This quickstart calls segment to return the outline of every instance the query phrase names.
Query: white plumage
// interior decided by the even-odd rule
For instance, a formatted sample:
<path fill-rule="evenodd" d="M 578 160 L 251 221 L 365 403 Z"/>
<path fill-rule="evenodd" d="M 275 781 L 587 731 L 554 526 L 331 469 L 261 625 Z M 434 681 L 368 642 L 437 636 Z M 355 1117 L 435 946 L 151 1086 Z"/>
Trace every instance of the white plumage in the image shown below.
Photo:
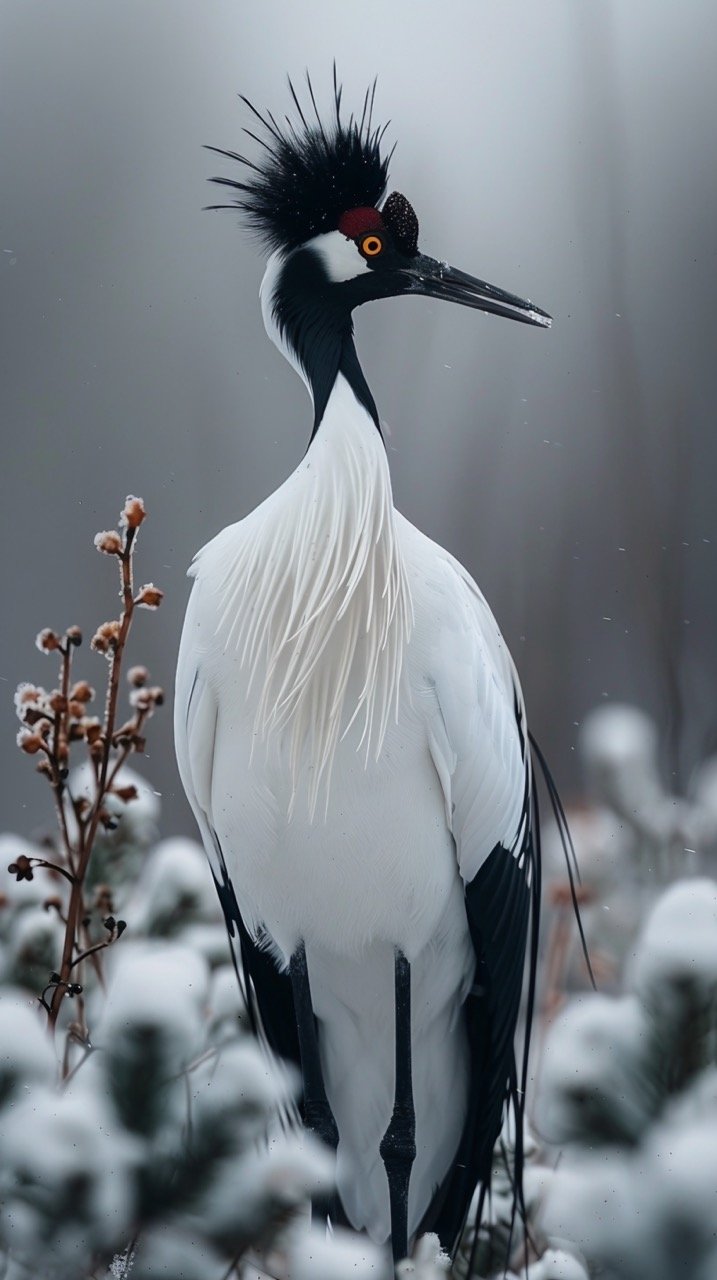
<path fill-rule="evenodd" d="M 340 1132 L 339 1191 L 353 1225 L 384 1241 L 390 1230 L 388 1192 L 378 1148 L 393 1106 L 393 951 L 397 945 L 412 964 L 414 1092 L 417 1146 L 409 1203 L 409 1230 L 415 1230 L 455 1152 L 466 1109 L 468 1047 L 458 1014 L 476 966 L 464 908 L 462 881 L 471 881 L 496 843 L 519 849 L 525 767 L 514 706 L 517 681 L 506 646 L 484 599 L 464 569 L 393 509 L 386 453 L 375 424 L 340 377 L 315 442 L 290 479 L 247 518 L 226 529 L 199 553 L 192 570 L 195 581 L 182 639 L 177 680 L 176 735 L 181 776 L 212 858 L 216 858 L 209 827 L 217 834 L 246 925 L 268 932 L 284 965 L 302 937 L 306 945 L 327 1090 Z M 357 544 L 350 592 L 344 584 L 346 561 L 335 552 L 352 534 Z M 320 602 L 301 613 L 302 582 L 318 588 Z M 320 806 L 315 803 L 322 778 L 326 789 Z"/>

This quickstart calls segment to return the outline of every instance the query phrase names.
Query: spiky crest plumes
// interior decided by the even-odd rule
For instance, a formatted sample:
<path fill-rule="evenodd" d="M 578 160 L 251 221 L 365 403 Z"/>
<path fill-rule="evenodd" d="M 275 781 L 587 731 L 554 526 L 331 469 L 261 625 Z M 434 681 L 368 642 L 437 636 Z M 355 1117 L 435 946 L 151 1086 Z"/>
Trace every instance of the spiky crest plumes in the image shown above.
<path fill-rule="evenodd" d="M 341 213 L 356 207 L 377 205 L 385 193 L 390 155 L 381 155 L 381 143 L 387 126 L 375 127 L 372 120 L 376 80 L 366 93 L 360 118 L 351 114 L 346 121 L 341 116 L 342 86 L 338 83 L 334 65 L 333 88 L 334 104 L 331 122 L 322 123 L 308 72 L 306 79 L 314 119 L 307 118 L 290 79 L 289 86 L 298 117 L 294 122 L 286 115 L 284 124 L 279 124 L 271 112 L 261 113 L 241 94 L 242 100 L 261 124 L 264 137 L 247 128 L 243 131 L 264 150 L 255 162 L 239 154 L 214 147 L 207 148 L 247 167 L 248 173 L 244 181 L 214 176 L 211 181 L 239 192 L 232 204 L 208 206 L 212 209 L 239 208 L 251 228 L 258 232 L 269 250 L 284 249 L 290 251 L 319 233 L 336 230 Z"/>

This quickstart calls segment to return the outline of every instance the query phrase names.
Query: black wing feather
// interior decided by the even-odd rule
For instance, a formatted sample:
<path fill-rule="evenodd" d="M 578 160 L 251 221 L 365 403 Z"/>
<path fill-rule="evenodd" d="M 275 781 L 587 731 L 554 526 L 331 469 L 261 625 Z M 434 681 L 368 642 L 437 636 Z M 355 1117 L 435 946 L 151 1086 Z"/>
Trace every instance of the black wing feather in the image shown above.
<path fill-rule="evenodd" d="M 526 1221 L 523 1187 L 523 1136 L 531 1029 L 534 1015 L 538 956 L 541 889 L 541 860 L 539 804 L 520 715 L 516 714 L 526 768 L 521 848 L 509 850 L 499 843 L 465 890 L 466 911 L 476 958 L 475 981 L 464 1007 L 471 1057 L 471 1084 L 467 1119 L 453 1166 L 437 1193 L 420 1229 L 437 1231 L 444 1248 L 454 1254 L 463 1231 L 473 1195 L 479 1187 L 478 1221 L 490 1186 L 493 1152 L 507 1107 L 513 1110 L 515 1129 L 513 1176 L 513 1211 Z M 532 735 L 527 736 L 542 774 L 563 844 L 573 895 L 573 904 L 588 971 L 593 978 L 573 881 L 579 873 L 563 807 L 544 758 Z M 528 954 L 525 1026 L 520 1076 L 517 1069 L 514 1042 L 522 995 L 526 950 Z M 473 1254 L 479 1236 L 475 1231 Z"/>
<path fill-rule="evenodd" d="M 494 1145 L 500 1133 L 506 1101 L 516 1107 L 516 1118 L 522 1122 L 522 1100 L 519 1094 L 514 1047 L 514 1040 L 519 1011 L 532 899 L 529 870 L 533 863 L 530 827 L 527 828 L 525 856 L 520 858 L 498 843 L 472 881 L 465 888 L 466 911 L 476 958 L 476 969 L 473 987 L 464 1006 L 471 1056 L 471 1082 L 468 1113 L 455 1162 L 421 1229 L 435 1230 L 446 1250 L 455 1252 L 476 1187 L 489 1188 Z M 533 927 L 537 927 L 535 909 Z"/>
<path fill-rule="evenodd" d="M 270 952 L 262 948 L 251 936 L 241 916 L 235 893 L 217 837 L 212 832 L 222 872 L 222 881 L 213 876 L 226 923 L 233 963 L 245 995 L 250 1022 L 254 1035 L 258 1034 L 257 1008 L 268 1043 L 275 1054 L 300 1066 L 300 1056 L 293 995 L 289 975 L 279 970 Z M 239 957 L 235 952 L 239 941 Z"/>

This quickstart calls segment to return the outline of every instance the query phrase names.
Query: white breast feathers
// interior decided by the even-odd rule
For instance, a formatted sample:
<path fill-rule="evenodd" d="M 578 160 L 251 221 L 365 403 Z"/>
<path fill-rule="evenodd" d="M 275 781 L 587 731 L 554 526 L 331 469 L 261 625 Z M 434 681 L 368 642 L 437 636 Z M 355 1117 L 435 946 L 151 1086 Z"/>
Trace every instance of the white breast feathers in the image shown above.
<path fill-rule="evenodd" d="M 331 770 L 338 743 L 356 722 L 360 728 L 360 745 L 368 758 L 379 756 L 390 717 L 397 716 L 403 657 L 412 626 L 412 605 L 406 572 L 396 534 L 388 463 L 380 434 L 343 377 L 339 375 L 318 432 L 301 464 L 281 487 L 243 521 L 227 529 L 199 553 L 192 570 L 217 601 L 216 638 L 224 654 L 235 653 L 246 674 L 245 692 L 255 705 L 254 731 L 260 741 L 276 734 L 288 737 L 294 806 L 300 767 L 309 760 L 308 807 L 313 819 L 321 788 L 328 806 Z"/>

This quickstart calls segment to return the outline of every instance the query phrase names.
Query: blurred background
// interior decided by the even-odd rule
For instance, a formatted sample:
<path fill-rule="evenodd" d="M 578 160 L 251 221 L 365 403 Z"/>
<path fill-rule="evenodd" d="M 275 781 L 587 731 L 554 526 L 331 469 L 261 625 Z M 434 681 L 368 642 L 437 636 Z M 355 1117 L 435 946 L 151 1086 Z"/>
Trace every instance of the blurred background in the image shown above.
<path fill-rule="evenodd" d="M 339 3 L 230 0 L 95 0 L 5 0 L 0 9 L 0 99 L 3 123 L 0 204 L 0 377 L 3 431 L 0 691 L 1 825 L 32 834 L 49 818 L 49 796 L 14 747 L 13 690 L 20 679 L 53 679 L 32 641 L 40 627 L 80 623 L 87 635 L 117 608 L 112 564 L 91 547 L 94 531 L 113 526 L 126 493 L 141 493 L 151 514 L 140 539 L 136 573 L 167 592 L 159 614 L 138 616 L 129 660 L 147 662 L 155 680 L 171 688 L 192 554 L 222 527 L 244 515 L 284 479 L 302 455 L 311 427 L 310 403 L 300 383 L 264 335 L 257 300 L 263 256 L 232 214 L 201 211 L 217 196 L 205 179 L 232 169 L 201 145 L 240 149 L 248 115 L 238 92 L 281 115 L 290 105 L 286 77 L 310 70 L 321 100 L 328 101 L 334 57 L 352 105 L 377 73 L 376 118 L 390 119 L 391 185 L 406 193 L 419 214 L 423 250 L 535 301 L 555 317 L 549 334 L 426 300 L 403 299 L 357 313 L 358 348 L 385 425 L 397 507 L 465 562 L 488 597 L 521 671 L 532 725 L 568 798 L 580 788 L 575 742 L 585 712 L 604 701 L 634 702 L 658 721 L 665 784 L 683 788 L 695 764 L 717 746 L 714 668 L 717 639 L 716 227 L 717 14 L 711 0 L 533 4 L 533 0 Z M 145 772 L 163 796 L 164 834 L 193 829 L 174 766 L 169 709 L 152 724 Z M 104 660 L 84 648 L 77 671 L 101 685 Z"/>

